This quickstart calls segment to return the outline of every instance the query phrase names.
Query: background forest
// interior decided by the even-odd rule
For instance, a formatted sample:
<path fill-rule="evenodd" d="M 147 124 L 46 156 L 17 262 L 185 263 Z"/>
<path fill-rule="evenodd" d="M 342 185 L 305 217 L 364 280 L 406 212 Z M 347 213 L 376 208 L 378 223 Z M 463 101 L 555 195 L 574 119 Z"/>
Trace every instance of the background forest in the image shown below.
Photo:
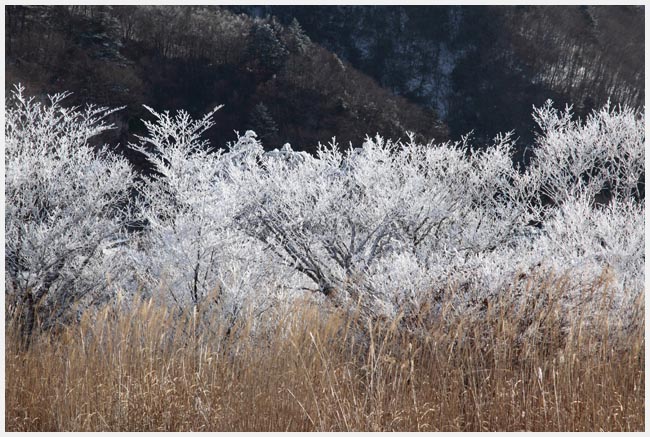
<path fill-rule="evenodd" d="M 70 102 L 127 107 L 115 116 L 119 129 L 111 132 L 111 143 L 127 144 L 128 134 L 142 133 L 143 103 L 158 109 L 184 109 L 197 117 L 219 104 L 225 105 L 207 139 L 220 147 L 235 139 L 234 131 L 255 130 L 269 150 L 288 142 L 297 150 L 315 151 L 318 143 L 336 136 L 341 144 L 360 141 L 367 133 L 402 139 L 406 130 L 415 132 L 422 141 L 456 139 L 472 130 L 480 143 L 492 139 L 497 133 L 516 130 L 519 160 L 533 140 L 535 125 L 529 116 L 533 105 L 540 106 L 550 97 L 560 107 L 569 102 L 577 116 L 584 116 L 608 101 L 642 107 L 644 100 L 644 29 L 643 6 L 496 7 L 434 6 L 294 6 L 62 6 L 58 7 L 6 6 L 6 86 L 20 81 L 35 93 L 73 91 Z M 145 165 L 141 155 L 129 154 L 132 163 Z"/>

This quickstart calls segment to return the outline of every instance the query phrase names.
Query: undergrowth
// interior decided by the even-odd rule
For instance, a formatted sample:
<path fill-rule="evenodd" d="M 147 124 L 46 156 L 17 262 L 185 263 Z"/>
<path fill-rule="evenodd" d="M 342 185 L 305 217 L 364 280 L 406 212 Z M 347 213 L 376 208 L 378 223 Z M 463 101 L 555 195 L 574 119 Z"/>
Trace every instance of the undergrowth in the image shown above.
<path fill-rule="evenodd" d="M 479 303 L 475 308 L 460 312 L 452 302 L 453 288 L 446 291 L 439 307 L 424 307 L 391 320 L 364 318 L 352 309 L 329 307 L 306 298 L 255 317 L 242 315 L 233 323 L 202 319 L 197 312 L 183 314 L 145 300 L 127 310 L 111 305 L 83 316 L 81 322 L 36 337 L 27 351 L 19 345 L 19 336 L 10 320 L 7 326 L 5 348 L 6 363 L 5 415 L 6 431 L 513 431 L 644 431 L 644 308 L 642 292 L 633 319 L 617 325 L 605 310 L 605 297 L 567 315 L 558 304 L 568 292 L 563 278 L 520 278 L 511 290 L 496 301 Z M 607 280 L 593 281 L 594 296 L 606 296 Z M 516 304 L 516 289 L 527 290 L 525 305 Z"/>

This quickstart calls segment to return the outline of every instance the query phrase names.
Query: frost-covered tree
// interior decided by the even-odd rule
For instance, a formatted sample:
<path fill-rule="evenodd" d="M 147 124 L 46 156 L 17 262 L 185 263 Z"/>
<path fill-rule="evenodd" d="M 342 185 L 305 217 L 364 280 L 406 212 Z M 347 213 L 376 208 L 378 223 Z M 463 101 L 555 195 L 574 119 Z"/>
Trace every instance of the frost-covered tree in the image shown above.
<path fill-rule="evenodd" d="M 506 136 L 498 138 L 493 148 L 486 151 L 468 154 L 466 144 L 420 145 L 411 140 L 407 143 L 385 141 L 380 137 L 367 139 L 362 148 L 340 152 L 337 146 L 321 147 L 317 157 L 293 153 L 294 159 L 279 159 L 270 153 L 262 157 L 258 167 L 230 176 L 240 191 L 241 207 L 238 223 L 243 230 L 261 240 L 280 261 L 295 268 L 311 279 L 314 289 L 328 296 L 333 292 L 340 298 L 361 299 L 369 305 L 404 305 L 411 298 L 398 280 L 388 286 L 378 275 L 399 259 L 409 259 L 422 273 L 431 265 L 450 257 L 470 257 L 509 243 L 520 237 L 529 219 L 525 201 L 527 184 L 513 166 L 510 156 L 511 140 Z M 391 269 L 397 278 L 401 273 L 397 267 Z"/>
<path fill-rule="evenodd" d="M 235 317 L 247 300 L 255 300 L 257 309 L 263 307 L 265 291 L 276 292 L 280 287 L 272 278 L 276 266 L 260 261 L 265 259 L 261 246 L 236 227 L 233 216 L 241 204 L 238 188 L 228 181 L 230 173 L 236 169 L 246 169 L 256 165 L 255 157 L 263 152 L 255 137 L 248 135 L 240 138 L 228 151 L 211 149 L 200 135 L 213 125 L 213 116 L 219 106 L 200 119 L 195 120 L 182 110 L 174 115 L 147 108 L 154 117 L 154 121 L 144 121 L 148 135 L 138 137 L 141 143 L 130 147 L 142 153 L 153 166 L 154 174 L 144 178 L 139 187 L 138 208 L 147 224 L 145 231 L 139 239 L 139 248 L 132 250 L 131 255 L 139 280 L 144 283 L 148 291 L 182 309 L 192 308 L 205 314 L 218 308 L 230 317 Z"/>
<path fill-rule="evenodd" d="M 629 198 L 623 199 L 614 198 L 608 205 L 593 205 L 593 201 L 585 195 L 575 199 L 570 199 L 552 212 L 544 225 L 544 232 L 539 241 L 539 255 L 551 261 L 555 259 L 560 260 L 564 265 L 555 265 L 555 268 L 570 269 L 575 272 L 593 271 L 605 267 L 610 268 L 617 273 L 618 289 L 632 289 L 642 287 L 644 263 L 644 205 Z"/>
<path fill-rule="evenodd" d="M 613 108 L 608 104 L 600 110 L 594 112 L 583 121 L 575 119 L 570 107 L 561 112 L 554 108 L 550 99 L 541 108 L 535 108 L 533 116 L 543 133 L 537 139 L 534 151 L 535 157 L 529 171 L 539 186 L 540 204 L 547 203 L 558 205 L 568 200 L 586 196 L 593 201 L 605 203 L 612 198 L 642 198 L 644 191 L 644 150 L 645 135 L 644 114 L 639 114 L 629 108 Z"/>
<path fill-rule="evenodd" d="M 128 197 L 134 181 L 134 174 L 128 163 L 104 147 L 92 147 L 88 140 L 113 127 L 104 120 L 115 111 L 103 107 L 67 108 L 61 104 L 68 94 L 55 94 L 46 104 L 25 96 L 22 86 L 16 86 L 6 104 L 5 163 L 5 268 L 7 275 L 5 295 L 12 308 L 20 312 L 22 334 L 27 346 L 38 321 L 45 330 L 70 316 L 76 305 L 84 306 L 106 298 L 109 282 L 120 274 L 119 257 L 110 256 L 111 248 L 126 239 L 125 226 L 133 217 Z"/>
<path fill-rule="evenodd" d="M 575 119 L 570 107 L 558 112 L 549 100 L 544 106 L 535 109 L 533 115 L 542 131 L 536 142 L 535 155 L 527 171 L 534 194 L 529 206 L 541 224 L 541 231 L 528 250 L 520 249 L 520 256 L 556 272 L 566 272 L 574 283 L 577 290 L 604 271 L 611 273 L 613 314 L 617 314 L 644 291 L 644 230 L 645 202 L 644 183 L 645 131 L 644 114 L 626 107 L 613 108 L 609 104 L 591 114 L 584 120 Z"/>
<path fill-rule="evenodd" d="M 216 108 L 199 120 L 192 120 L 187 112 L 181 111 L 174 117 L 167 112 L 159 113 L 146 106 L 156 121 L 143 121 L 149 135 L 137 137 L 141 143 L 130 147 L 143 154 L 153 167 L 154 174 L 143 178 L 143 183 L 139 184 L 140 200 L 140 209 L 147 224 L 146 233 L 143 237 L 146 250 L 139 262 L 144 268 L 139 273 L 145 273 L 149 284 L 158 287 L 167 281 L 167 288 L 174 300 L 187 300 L 196 306 L 209 291 L 217 287 L 217 273 L 214 261 L 216 248 L 223 244 L 224 230 L 228 225 L 227 217 L 214 208 L 221 200 L 211 185 L 218 169 L 219 152 L 213 155 L 207 148 L 206 142 L 200 139 L 201 134 L 213 125 L 212 115 L 221 107 Z"/>
<path fill-rule="evenodd" d="M 644 214 L 643 193 L 639 186 L 644 169 L 638 158 L 643 156 L 642 119 L 626 109 L 599 111 L 584 122 L 564 120 L 548 105 L 535 111 L 542 128 L 537 154 L 526 171 L 513 166 L 511 135 L 498 136 L 491 146 L 473 149 L 468 138 L 458 143 L 418 144 L 412 136 L 405 142 L 368 137 L 361 148 L 341 151 L 337 145 L 321 146 L 316 156 L 293 151 L 289 145 L 266 154 L 255 133 L 249 131 L 226 151 L 206 152 L 193 125 L 207 127 L 205 121 L 191 122 L 186 114 L 174 120 L 167 115 L 156 115 L 159 123 L 147 125 L 154 135 L 142 141 L 157 145 L 158 151 L 149 156 L 161 176 L 150 180 L 144 191 L 149 204 L 150 230 L 157 239 L 144 254 L 175 271 L 161 276 L 159 268 L 152 277 L 178 277 L 180 281 L 171 291 L 201 289 L 201 296 L 224 281 L 224 270 L 231 271 L 231 283 L 244 272 L 256 271 L 267 282 L 240 280 L 230 296 L 240 303 L 245 295 L 253 303 L 279 284 L 294 291 L 311 290 L 340 304 L 360 303 L 368 315 L 393 314 L 400 308 L 416 307 L 451 282 L 459 285 L 458 302 L 471 302 L 496 297 L 520 271 L 566 271 L 569 266 L 580 266 L 585 277 L 595 278 L 603 268 L 612 268 L 621 280 L 619 290 L 638 286 L 644 256 L 638 226 Z M 604 207 L 598 197 L 604 186 L 611 191 L 613 200 Z M 602 152 L 596 159 L 593 150 Z"/>
<path fill-rule="evenodd" d="M 497 136 L 491 145 L 474 149 L 468 137 L 457 143 L 419 144 L 411 134 L 405 142 L 366 137 L 362 147 L 341 150 L 334 141 L 314 155 L 293 151 L 290 145 L 266 153 L 255 131 L 248 131 L 223 150 L 214 150 L 200 136 L 212 126 L 215 109 L 196 121 L 183 111 L 173 114 L 148 109 L 154 119 L 144 122 L 147 132 L 134 147 L 152 164 L 153 174 L 138 181 L 135 199 L 127 197 L 134 178 L 126 163 L 102 149 L 94 151 L 86 140 L 109 127 L 100 120 L 110 113 L 103 109 L 64 109 L 58 104 L 64 96 L 55 96 L 49 106 L 25 99 L 19 89 L 7 113 L 7 146 L 6 265 L 11 279 L 5 289 L 24 309 L 27 332 L 40 308 L 48 309 L 48 324 L 61 319 L 74 303 L 103 295 L 105 273 L 123 273 L 127 263 L 147 293 L 205 318 L 235 317 L 244 309 L 258 313 L 310 290 L 314 298 L 345 308 L 360 308 L 367 317 L 394 317 L 400 312 L 415 314 L 425 305 L 433 309 L 443 293 L 453 290 L 454 310 L 479 317 L 486 302 L 503 303 L 504 293 L 521 301 L 507 302 L 508 308 L 527 306 L 528 292 L 512 290 L 514 278 L 566 275 L 568 287 L 562 303 L 569 312 L 604 272 L 611 282 L 608 315 L 624 314 L 643 290 L 644 244 L 644 117 L 626 108 L 604 108 L 584 120 L 573 120 L 570 111 L 558 112 L 549 103 L 533 113 L 541 128 L 533 159 L 525 170 L 513 165 L 513 141 L 510 134 Z M 116 257 L 107 247 L 121 238 L 125 221 L 132 217 L 135 209 L 146 225 Z"/>

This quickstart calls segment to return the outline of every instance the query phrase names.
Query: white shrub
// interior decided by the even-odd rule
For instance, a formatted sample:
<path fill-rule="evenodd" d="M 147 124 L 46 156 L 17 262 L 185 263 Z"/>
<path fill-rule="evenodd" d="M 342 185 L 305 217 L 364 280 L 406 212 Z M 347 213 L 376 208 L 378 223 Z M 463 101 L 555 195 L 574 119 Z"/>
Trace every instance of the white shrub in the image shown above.
<path fill-rule="evenodd" d="M 144 231 L 131 240 L 129 262 L 146 291 L 183 308 L 200 308 L 234 317 L 244 308 L 258 313 L 308 291 L 339 306 L 360 303 L 367 316 L 392 316 L 418 307 L 455 283 L 458 312 L 507 291 L 518 274 L 567 274 L 578 294 L 605 270 L 612 278 L 615 305 L 620 311 L 643 291 L 644 155 L 644 118 L 627 109 L 605 107 L 582 122 L 574 119 L 570 111 L 558 112 L 548 103 L 533 113 L 542 130 L 530 166 L 524 170 L 513 167 L 511 134 L 497 136 L 493 144 L 473 151 L 468 137 L 457 143 L 417 144 L 411 135 L 405 143 L 368 137 L 360 148 L 341 151 L 337 145 L 320 146 L 316 156 L 294 151 L 288 146 L 266 153 L 254 132 L 248 131 L 226 150 L 210 150 L 200 135 L 212 126 L 215 109 L 197 121 L 181 110 L 175 116 L 148 108 L 155 120 L 144 122 L 148 132 L 132 148 L 144 154 L 155 172 L 138 183 L 138 198 L 130 202 L 147 224 Z M 95 285 L 102 269 L 112 270 L 114 255 L 99 249 L 114 239 L 132 214 L 125 204 L 134 177 L 125 162 L 102 150 L 95 154 L 86 144 L 86 139 L 109 127 L 100 122 L 107 110 L 63 110 L 58 104 L 63 96 L 56 96 L 48 107 L 24 99 L 18 91 L 17 105 L 7 110 L 7 262 L 14 287 L 24 293 L 54 289 L 48 278 L 55 277 L 62 286 L 76 280 L 75 286 L 50 295 L 67 303 L 67 290 L 82 290 L 80 284 Z"/>
<path fill-rule="evenodd" d="M 133 217 L 129 201 L 129 191 L 133 185 L 134 175 L 128 163 L 110 152 L 106 147 L 94 148 L 88 143 L 89 139 L 112 127 L 103 120 L 115 110 L 90 106 L 83 110 L 60 106 L 67 94 L 52 95 L 46 105 L 24 96 L 22 87 L 18 86 L 12 93 L 6 109 L 5 160 L 5 261 L 7 275 L 6 295 L 18 306 L 25 309 L 26 335 L 31 335 L 36 309 L 44 327 L 49 326 L 67 316 L 74 304 L 102 299 L 110 278 L 115 278 L 122 271 L 118 257 L 106 256 L 109 248 L 125 239 L 125 225 Z"/>
<path fill-rule="evenodd" d="M 538 140 L 537 154 L 526 171 L 513 167 L 511 135 L 498 136 L 492 145 L 473 152 L 466 137 L 459 143 L 417 145 L 411 137 L 406 143 L 368 137 L 361 148 L 341 151 L 336 144 L 320 147 L 316 156 L 293 152 L 290 147 L 265 153 L 255 134 L 249 131 L 226 151 L 207 153 L 195 132 L 209 128 L 212 113 L 199 122 L 192 122 L 184 112 L 175 118 L 155 113 L 159 125 L 147 124 L 152 135 L 142 141 L 155 145 L 157 152 L 145 152 L 163 177 L 149 179 L 143 190 L 149 209 L 151 248 L 159 265 L 173 271 L 163 276 L 157 268 L 153 277 L 178 278 L 171 286 L 174 291 L 196 288 L 196 271 L 205 281 L 200 286 L 202 295 L 224 281 L 224 271 L 232 271 L 230 282 L 239 284 L 231 295 L 234 301 L 268 302 L 273 287 L 296 292 L 306 289 L 334 298 L 338 305 L 361 301 L 368 315 L 394 314 L 401 308 L 419 303 L 452 282 L 470 294 L 458 296 L 459 301 L 491 298 L 510 285 L 517 272 L 580 269 L 589 278 L 598 276 L 605 266 L 621 277 L 620 289 L 639 285 L 644 255 L 639 231 L 644 211 L 639 185 L 643 172 L 643 120 L 627 109 L 611 110 L 607 107 L 582 122 L 572 121 L 570 112 L 558 113 L 548 104 L 534 113 L 544 133 Z M 596 203 L 605 188 L 611 192 L 612 202 L 603 208 Z M 535 220 L 543 220 L 540 228 L 531 225 Z M 248 280 L 235 280 L 247 272 Z"/>
<path fill-rule="evenodd" d="M 542 132 L 535 147 L 535 157 L 529 171 L 536 178 L 541 194 L 553 204 L 560 204 L 568 200 L 585 196 L 592 201 L 606 201 L 611 196 L 624 198 L 641 197 L 640 186 L 644 181 L 644 147 L 645 139 L 644 114 L 638 114 L 628 108 L 613 108 L 608 104 L 599 111 L 593 113 L 583 121 L 575 120 L 570 107 L 561 112 L 553 108 L 550 100 L 540 108 L 535 108 L 533 115 Z"/>

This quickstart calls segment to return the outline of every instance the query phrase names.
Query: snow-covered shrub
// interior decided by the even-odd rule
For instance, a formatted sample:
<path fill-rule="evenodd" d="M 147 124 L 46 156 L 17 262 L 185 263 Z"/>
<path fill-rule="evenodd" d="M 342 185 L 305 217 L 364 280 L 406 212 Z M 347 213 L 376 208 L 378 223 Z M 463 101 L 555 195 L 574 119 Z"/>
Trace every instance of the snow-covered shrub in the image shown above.
<path fill-rule="evenodd" d="M 86 304 L 106 298 L 107 285 L 121 273 L 120 257 L 110 257 L 111 247 L 125 240 L 125 224 L 133 218 L 128 196 L 134 180 L 133 171 L 126 161 L 110 152 L 106 147 L 95 148 L 88 144 L 89 139 L 112 127 L 103 120 L 116 110 L 91 106 L 84 109 L 62 107 L 61 102 L 68 94 L 55 94 L 46 104 L 24 96 L 22 87 L 18 86 L 11 94 L 6 106 L 5 161 L 5 242 L 6 296 L 13 306 L 23 312 L 23 332 L 27 342 L 38 317 L 45 328 L 69 316 L 75 304 Z"/>
<path fill-rule="evenodd" d="M 138 181 L 135 199 L 126 198 L 134 178 L 126 164 L 103 150 L 96 152 L 88 147 L 85 140 L 107 128 L 100 119 L 109 113 L 104 109 L 82 112 L 60 108 L 58 95 L 48 107 L 23 98 L 20 90 L 7 116 L 7 266 L 11 287 L 27 298 L 48 296 L 67 307 L 90 290 L 101 290 L 97 280 L 113 270 L 117 259 L 132 266 L 136 281 L 149 294 L 208 319 L 216 315 L 234 318 L 243 310 L 258 314 L 311 290 L 315 298 L 345 308 L 361 308 L 366 316 L 394 317 L 399 313 L 417 312 L 453 289 L 453 309 L 479 316 L 486 302 L 501 302 L 505 292 L 522 300 L 506 302 L 509 309 L 525 306 L 530 298 L 516 282 L 516 278 L 567 277 L 561 304 L 569 311 L 600 277 L 608 277 L 612 314 L 622 314 L 643 290 L 644 244 L 644 117 L 628 109 L 606 107 L 582 121 L 573 119 L 570 110 L 558 112 L 548 103 L 533 113 L 541 128 L 533 158 L 525 170 L 512 165 L 513 141 L 510 134 L 497 136 L 491 146 L 472 148 L 468 137 L 457 143 L 417 144 L 412 135 L 404 142 L 367 137 L 360 148 L 342 150 L 334 143 L 320 147 L 316 156 L 293 151 L 289 145 L 267 153 L 253 131 L 246 132 L 225 150 L 212 150 L 200 135 L 212 126 L 216 109 L 195 121 L 184 110 L 173 115 L 147 108 L 155 119 L 144 122 L 148 133 L 131 147 L 145 155 L 154 172 Z M 118 237 L 125 221 L 133 215 L 127 205 L 137 211 L 145 226 L 116 257 L 105 246 Z"/>
<path fill-rule="evenodd" d="M 267 290 L 272 296 L 280 291 L 283 285 L 273 280 L 273 273 L 277 268 L 262 250 L 261 244 L 240 231 L 235 225 L 234 215 L 242 201 L 235 186 L 228 182 L 229 172 L 236 170 L 247 171 L 256 165 L 256 156 L 263 151 L 252 132 L 240 138 L 227 154 L 222 150 L 211 150 L 200 135 L 213 125 L 213 116 L 219 106 L 199 120 L 193 120 L 184 110 L 172 115 L 167 112 L 159 113 L 147 107 L 156 120 L 144 122 L 149 134 L 139 137 L 140 144 L 130 146 L 143 154 L 152 165 L 154 172 L 153 176 L 145 176 L 139 186 L 138 209 L 146 223 L 145 231 L 138 240 L 138 248 L 130 251 L 136 275 L 146 291 L 182 309 L 196 308 L 209 318 L 217 309 L 233 318 L 251 300 L 255 300 L 255 308 L 263 308 Z"/>
<path fill-rule="evenodd" d="M 587 117 L 585 121 L 575 120 L 570 107 L 561 112 L 554 108 L 550 99 L 542 107 L 534 109 L 533 117 L 542 131 L 536 142 L 534 153 L 535 157 L 529 170 L 539 186 L 540 204 L 546 201 L 553 205 L 558 205 L 568 200 L 585 196 L 593 202 L 605 203 L 612 197 L 641 199 L 644 185 L 644 154 L 645 132 L 644 114 L 639 114 L 629 108 L 612 108 L 609 104 Z"/>
<path fill-rule="evenodd" d="M 265 243 L 278 259 L 302 272 L 312 280 L 312 287 L 326 295 L 335 289 L 339 297 L 362 298 L 367 304 L 394 307 L 406 304 L 414 292 L 413 288 L 382 274 L 392 267 L 394 277 L 400 277 L 399 267 L 387 260 L 400 259 L 410 264 L 423 278 L 413 280 L 422 283 L 431 265 L 442 262 L 448 264 L 449 258 L 470 257 L 511 242 L 521 234 L 530 218 L 524 201 L 526 183 L 513 166 L 510 156 L 511 145 L 509 136 L 498 137 L 494 146 L 482 152 L 469 153 L 467 144 L 418 145 L 412 140 L 407 143 L 386 141 L 381 138 L 367 138 L 362 148 L 341 152 L 335 144 L 320 148 L 317 156 L 296 160 L 260 159 L 260 165 L 231 175 L 232 183 L 240 190 L 241 212 L 238 216 L 238 227 Z"/>
<path fill-rule="evenodd" d="M 149 136 L 139 137 L 141 144 L 132 148 L 144 154 L 153 167 L 154 176 L 144 176 L 144 182 L 138 186 L 140 194 L 140 209 L 147 224 L 145 259 L 139 261 L 144 267 L 156 263 L 159 267 L 149 272 L 154 283 L 166 281 L 172 296 L 181 295 L 177 299 L 190 299 L 195 305 L 208 290 L 217 286 L 215 266 L 208 262 L 214 255 L 215 247 L 221 244 L 223 229 L 222 225 L 228 225 L 220 211 L 212 208 L 218 195 L 212 188 L 211 181 L 214 177 L 216 168 L 211 160 L 205 142 L 200 140 L 200 135 L 212 125 L 212 115 L 218 108 L 200 120 L 192 121 L 186 112 L 180 112 L 175 118 L 166 113 L 159 114 L 147 107 L 156 118 L 156 122 L 144 121 Z M 174 268 L 165 270 L 165 266 Z"/>
<path fill-rule="evenodd" d="M 639 204 L 632 199 L 621 199 L 615 198 L 607 205 L 593 205 L 589 199 L 584 196 L 577 199 L 570 199 L 554 210 L 545 223 L 544 232 L 537 242 L 538 257 L 556 270 L 571 272 L 573 279 L 591 280 L 599 272 L 605 269 L 610 270 L 614 273 L 614 289 L 634 294 L 642 292 L 644 276 L 644 205 Z M 620 300 L 626 297 L 619 293 L 616 297 Z"/>
<path fill-rule="evenodd" d="M 497 297 L 521 271 L 559 274 L 574 269 L 583 273 L 576 289 L 601 274 L 604 267 L 616 273 L 618 291 L 641 284 L 644 254 L 640 232 L 644 209 L 641 185 L 643 170 L 643 119 L 627 109 L 613 110 L 606 108 L 582 122 L 572 121 L 570 112 L 558 113 L 548 104 L 534 113 L 542 129 L 535 155 L 526 171 L 513 166 L 511 135 L 497 136 L 493 145 L 473 150 L 467 137 L 458 143 L 418 144 L 410 137 L 406 143 L 367 137 L 361 148 L 342 151 L 335 143 L 320 147 L 316 156 L 295 152 L 287 145 L 280 151 L 265 152 L 255 134 L 249 130 L 225 151 L 207 152 L 198 135 L 210 126 L 212 113 L 195 123 L 183 112 L 175 118 L 154 112 L 158 122 L 146 124 L 151 134 L 141 142 L 154 145 L 154 152 L 141 147 L 160 175 L 147 180 L 142 191 L 149 222 L 149 245 L 143 256 L 159 266 L 149 272 L 155 281 L 169 281 L 170 292 L 185 293 L 190 303 L 229 282 L 231 300 L 265 307 L 273 288 L 297 292 L 308 289 L 341 305 L 358 302 L 368 315 L 394 315 L 400 310 L 415 308 L 451 283 L 457 284 L 459 304 Z"/>
<path fill-rule="evenodd" d="M 604 272 L 611 278 L 612 312 L 614 319 L 625 320 L 616 316 L 644 290 L 644 228 L 645 206 L 644 190 L 645 122 L 644 113 L 639 113 L 629 108 L 612 108 L 609 104 L 582 120 L 574 120 L 570 107 L 561 112 L 552 107 L 552 102 L 548 101 L 543 107 L 536 108 L 533 115 L 542 131 L 536 142 L 535 155 L 527 172 L 536 193 L 530 204 L 542 226 L 541 231 L 528 250 L 520 250 L 521 255 L 531 259 L 530 264 L 538 264 L 557 272 L 566 273 L 576 290 L 574 299 L 584 291 L 584 286 Z"/>

